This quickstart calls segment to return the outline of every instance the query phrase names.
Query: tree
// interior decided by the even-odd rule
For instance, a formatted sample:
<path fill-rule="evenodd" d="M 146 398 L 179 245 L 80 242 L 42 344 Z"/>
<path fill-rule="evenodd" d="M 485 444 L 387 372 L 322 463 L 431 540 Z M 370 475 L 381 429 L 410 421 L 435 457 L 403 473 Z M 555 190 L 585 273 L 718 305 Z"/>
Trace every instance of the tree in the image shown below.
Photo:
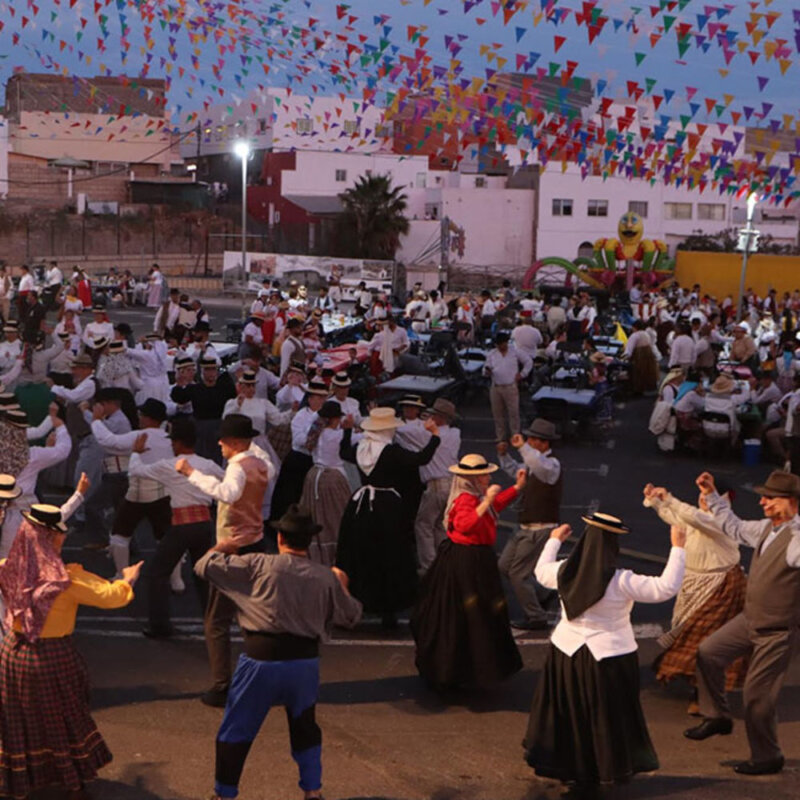
<path fill-rule="evenodd" d="M 404 213 L 407 206 L 407 199 L 399 187 L 392 187 L 390 175 L 366 175 L 358 178 L 354 186 L 339 195 L 344 207 L 339 224 L 339 245 L 350 257 L 393 260 L 399 245 L 400 236 L 409 231 L 409 222 Z"/>

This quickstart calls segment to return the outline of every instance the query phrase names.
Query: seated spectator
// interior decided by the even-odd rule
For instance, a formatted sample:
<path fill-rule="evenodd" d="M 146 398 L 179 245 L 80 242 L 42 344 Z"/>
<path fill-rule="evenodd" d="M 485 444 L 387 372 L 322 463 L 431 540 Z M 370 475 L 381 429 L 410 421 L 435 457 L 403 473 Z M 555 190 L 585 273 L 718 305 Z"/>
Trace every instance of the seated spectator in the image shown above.
<path fill-rule="evenodd" d="M 728 422 L 703 420 L 703 431 L 711 438 L 722 438 L 726 435 L 730 435 L 731 441 L 735 443 L 739 433 L 739 423 L 737 415 L 737 408 L 741 403 L 741 398 L 736 396 L 736 382 L 727 375 L 719 375 L 710 388 L 709 393 L 705 398 L 703 411 L 728 416 Z"/>
<path fill-rule="evenodd" d="M 735 362 L 752 368 L 757 367 L 757 356 L 757 349 L 754 341 L 749 334 L 749 327 L 744 323 L 738 323 L 733 330 L 734 339 L 730 348 L 730 359 Z"/>

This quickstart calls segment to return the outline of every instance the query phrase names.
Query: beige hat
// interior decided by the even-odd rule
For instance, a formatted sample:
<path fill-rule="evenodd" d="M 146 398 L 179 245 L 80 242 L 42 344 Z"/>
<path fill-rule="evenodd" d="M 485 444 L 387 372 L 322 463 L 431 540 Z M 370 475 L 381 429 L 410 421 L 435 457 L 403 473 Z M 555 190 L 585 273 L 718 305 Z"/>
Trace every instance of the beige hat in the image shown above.
<path fill-rule="evenodd" d="M 432 413 L 436 413 L 440 414 L 451 421 L 457 417 L 456 407 L 453 403 L 445 398 L 439 397 L 434 402 L 428 411 Z"/>
<path fill-rule="evenodd" d="M 361 422 L 361 428 L 366 431 L 375 431 L 395 429 L 403 425 L 405 423 L 396 416 L 394 409 L 386 407 L 371 408 L 369 417 Z"/>
<path fill-rule="evenodd" d="M 736 385 L 735 381 L 729 375 L 720 375 L 710 387 L 710 392 L 713 394 L 728 394 L 732 392 Z"/>
<path fill-rule="evenodd" d="M 486 475 L 497 471 L 498 467 L 496 464 L 489 463 L 484 456 L 477 454 L 469 454 L 462 457 L 458 463 L 449 467 L 449 472 L 459 475 L 467 476 Z"/>

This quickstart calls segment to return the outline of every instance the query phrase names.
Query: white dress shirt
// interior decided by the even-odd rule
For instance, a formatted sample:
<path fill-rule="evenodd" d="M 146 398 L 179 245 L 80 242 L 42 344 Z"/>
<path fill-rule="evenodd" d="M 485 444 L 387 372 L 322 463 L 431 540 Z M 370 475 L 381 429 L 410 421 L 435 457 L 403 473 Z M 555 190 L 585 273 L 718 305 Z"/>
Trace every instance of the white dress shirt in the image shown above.
<path fill-rule="evenodd" d="M 155 481 L 163 485 L 167 491 L 173 509 L 199 505 L 211 505 L 212 499 L 208 494 L 194 485 L 185 475 L 176 471 L 175 467 L 178 457 L 166 458 L 146 465 L 139 453 L 133 453 L 130 458 L 129 467 L 129 476 L 133 478 L 144 478 Z M 180 457 L 186 459 L 194 469 L 221 479 L 224 477 L 225 471 L 215 462 L 194 454 Z"/>
<path fill-rule="evenodd" d="M 248 336 L 253 341 L 250 343 L 259 345 L 263 343 L 263 334 L 261 325 L 258 325 L 253 322 L 248 322 L 244 327 L 242 334 L 242 342 L 247 342 Z"/>
<path fill-rule="evenodd" d="M 290 422 L 294 412 L 290 409 L 282 412 L 272 403 L 265 398 L 256 397 L 243 399 L 240 406 L 238 397 L 229 399 L 226 403 L 223 412 L 223 418 L 231 414 L 241 414 L 250 418 L 253 426 L 260 434 L 264 434 L 266 427 L 266 422 L 273 426 L 278 426 Z"/>
<path fill-rule="evenodd" d="M 29 274 L 26 274 L 21 277 L 18 287 L 19 293 L 34 291 L 35 289 L 35 282 L 33 276 Z"/>
<path fill-rule="evenodd" d="M 485 361 L 484 372 L 491 377 L 492 384 L 500 386 L 514 384 L 518 373 L 524 379 L 530 372 L 534 363 L 527 354 L 518 351 L 510 345 L 505 356 L 496 348 L 490 351 Z"/>
<path fill-rule="evenodd" d="M 281 411 L 291 407 L 295 402 L 300 403 L 304 399 L 305 393 L 302 387 L 287 384 L 280 389 L 276 395 L 276 404 Z"/>
<path fill-rule="evenodd" d="M 61 271 L 56 265 L 47 270 L 46 277 L 46 287 L 60 286 L 63 281 L 63 276 Z"/>
<path fill-rule="evenodd" d="M 308 438 L 308 434 L 311 427 L 318 417 L 317 412 L 311 411 L 309 407 L 304 407 L 297 412 L 291 422 L 292 444 L 292 449 L 307 455 L 311 454 L 305 446 Z"/>
<path fill-rule="evenodd" d="M 359 403 L 355 398 L 349 396 L 340 401 L 336 397 L 331 396 L 330 400 L 339 404 L 344 417 L 352 416 L 355 425 L 359 425 L 362 419 Z"/>
<path fill-rule="evenodd" d="M 734 514 L 729 504 L 715 492 L 706 496 L 706 500 L 710 512 L 722 531 L 734 541 L 756 549 L 763 535 L 769 531 L 759 553 L 763 554 L 779 534 L 786 528 L 790 529 L 792 538 L 787 547 L 786 560 L 789 567 L 800 568 L 800 517 L 796 516 L 790 520 L 775 527 L 770 519 L 748 521 L 742 520 Z"/>
<path fill-rule="evenodd" d="M 92 374 L 81 381 L 78 385 L 71 389 L 60 386 L 52 386 L 50 390 L 52 394 L 69 402 L 76 404 L 88 401 L 94 396 L 97 386 Z"/>
<path fill-rule="evenodd" d="M 291 364 L 293 354 L 299 349 L 305 352 L 302 341 L 296 337 L 292 336 L 288 336 L 281 346 L 280 376 L 282 377 L 286 372 Z"/>
<path fill-rule="evenodd" d="M 319 437 L 312 453 L 314 465 L 324 468 L 337 469 L 344 474 L 344 462 L 340 456 L 340 447 L 344 431 L 340 428 L 324 428 L 320 433 Z"/>
<path fill-rule="evenodd" d="M 41 471 L 66 459 L 70 454 L 72 447 L 72 441 L 65 424 L 56 429 L 56 440 L 54 446 L 34 447 L 29 448 L 29 460 L 17 477 L 17 486 L 22 490 L 22 495 L 13 502 L 19 509 L 28 509 L 31 504 L 38 502 L 35 495 L 36 482 Z"/>
<path fill-rule="evenodd" d="M 511 336 L 514 347 L 517 351 L 525 354 L 532 359 L 536 357 L 538 349 L 541 347 L 543 340 L 540 331 L 535 327 L 531 325 L 519 325 L 513 329 Z"/>
<path fill-rule="evenodd" d="M 5 341 L 0 344 L 0 370 L 4 371 L 10 368 L 14 363 L 22 351 L 22 341 L 18 339 L 13 342 Z"/>
<path fill-rule="evenodd" d="M 685 549 L 672 546 L 666 566 L 660 576 L 639 575 L 630 570 L 617 569 L 600 600 L 576 618 L 568 620 L 562 603 L 562 616 L 551 637 L 552 644 L 570 657 L 585 644 L 596 661 L 635 652 L 637 647 L 629 616 L 635 602 L 659 603 L 674 597 L 680 589 L 685 569 Z M 564 562 L 556 560 L 561 543 L 558 539 L 549 538 L 535 568 L 535 576 L 544 587 L 556 590 L 559 569 Z"/>
<path fill-rule="evenodd" d="M 246 458 L 254 456 L 260 459 L 266 465 L 269 483 L 275 476 L 276 470 L 268 454 L 256 445 L 252 444 L 249 449 L 237 454 L 228 461 L 227 467 L 222 478 L 218 477 L 218 472 L 215 468 L 214 474 L 208 474 L 196 468 L 188 478 L 190 483 L 217 501 L 232 504 L 241 498 L 247 481 L 246 473 L 239 463 Z"/>
<path fill-rule="evenodd" d="M 416 452 L 421 451 L 427 444 L 430 438 L 430 433 L 425 429 L 423 421 L 419 418 L 407 421 L 401 426 L 397 428 L 395 436 L 395 442 L 408 450 Z"/>
<path fill-rule="evenodd" d="M 459 462 L 459 452 L 461 444 L 461 429 L 441 424 L 439 431 L 440 442 L 431 459 L 428 463 L 420 468 L 420 478 L 423 483 L 440 478 L 448 478 L 453 475 L 449 471 L 449 467 Z M 431 435 L 426 431 L 428 437 L 425 444 L 429 441 Z"/>
<path fill-rule="evenodd" d="M 110 322 L 92 322 L 87 324 L 83 332 L 83 342 L 92 347 L 94 340 L 105 336 L 110 340 L 114 340 L 114 325 Z"/>
<path fill-rule="evenodd" d="M 688 367 L 694 363 L 695 353 L 695 343 L 691 336 L 683 334 L 675 337 L 672 343 L 669 360 L 669 367 L 671 368 L 675 366 Z"/>

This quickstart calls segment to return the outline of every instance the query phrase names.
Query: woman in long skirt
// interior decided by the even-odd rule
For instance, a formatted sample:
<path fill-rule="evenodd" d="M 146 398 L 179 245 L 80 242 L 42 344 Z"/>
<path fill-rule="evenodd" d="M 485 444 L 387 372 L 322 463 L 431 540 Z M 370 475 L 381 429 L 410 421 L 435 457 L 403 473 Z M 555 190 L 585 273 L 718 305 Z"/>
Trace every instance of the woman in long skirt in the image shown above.
<path fill-rule="evenodd" d="M 507 606 L 494 550 L 497 515 L 517 497 L 526 480 L 526 470 L 518 470 L 516 484 L 503 492 L 498 485 L 489 485 L 490 475 L 499 468 L 478 454 L 465 455 L 458 464 L 449 468 L 455 474 L 444 516 L 444 523 L 448 538 L 440 545 L 436 558 L 423 579 L 419 599 L 411 619 L 411 625 L 416 644 L 416 665 L 420 674 L 431 687 L 439 691 L 455 688 L 484 688 L 521 670 L 522 661 L 511 631 Z"/>
<path fill-rule="evenodd" d="M 723 532 L 708 510 L 705 497 L 700 495 L 697 507 L 681 502 L 665 489 L 648 484 L 644 490 L 644 504 L 653 508 L 665 523 L 685 526 L 687 532 L 686 551 L 686 574 L 675 602 L 670 629 L 657 639 L 663 650 L 653 664 L 658 680 L 665 683 L 682 676 L 692 687 L 696 686 L 696 655 L 700 643 L 743 610 L 747 583 L 740 562 L 739 545 Z M 733 662 L 726 671 L 726 687 L 728 691 L 742 688 L 749 661 L 746 656 Z M 731 490 L 721 487 L 717 491 L 729 502 L 734 498 Z M 688 713 L 696 715 L 699 711 L 695 699 L 689 706 Z"/>
<path fill-rule="evenodd" d="M 626 781 L 635 773 L 656 770 L 659 765 L 640 706 L 637 648 L 629 616 L 634 602 L 665 602 L 677 593 L 684 575 L 686 533 L 682 528 L 671 528 L 671 552 L 663 573 L 655 578 L 616 568 L 620 535 L 630 532 L 618 518 L 599 513 L 583 518 L 588 526 L 566 561 L 556 561 L 561 544 L 572 533 L 568 524 L 554 529 L 535 568 L 536 579 L 547 588 L 558 589 L 563 615 L 553 633 L 543 672 L 536 687 L 524 745 L 527 761 L 539 776 L 583 784 L 607 784 Z"/>
<path fill-rule="evenodd" d="M 363 486 L 351 496 L 342 518 L 337 549 L 336 566 L 346 572 L 350 579 L 349 589 L 352 595 L 362 602 L 365 612 L 381 615 L 384 627 L 396 627 L 396 613 L 412 606 L 416 597 L 417 579 L 414 534 L 404 510 L 404 499 L 396 487 L 397 471 L 412 466 L 422 466 L 430 461 L 440 441 L 437 427 L 431 419 L 425 424 L 432 437 L 420 452 L 411 452 L 392 442 L 396 428 L 403 424 L 392 408 L 375 408 L 361 424 L 365 437 L 356 445 L 352 445 L 352 428 L 346 428 L 340 451 L 343 459 L 356 462 Z"/>
<path fill-rule="evenodd" d="M 350 486 L 344 471 L 344 462 L 339 454 L 343 433 L 341 428 L 342 408 L 338 402 L 330 400 L 325 402 L 318 413 L 319 419 L 312 427 L 306 446 L 311 451 L 314 465 L 306 476 L 299 506 L 302 512 L 310 516 L 315 524 L 323 526 L 313 538 L 309 550 L 311 560 L 331 567 L 335 562 L 339 530 L 343 514 L 351 495 Z"/>
<path fill-rule="evenodd" d="M 87 665 L 74 646 L 71 636 L 79 604 L 103 608 L 118 608 L 129 604 L 133 597 L 132 589 L 141 568 L 141 563 L 123 571 L 124 579 L 110 582 L 88 572 L 76 564 L 65 565 L 60 555 L 67 531 L 63 522 L 80 503 L 89 483 L 83 475 L 76 494 L 62 508 L 46 505 L 33 505 L 21 525 L 7 559 L 0 564 L 0 589 L 6 607 L 5 626 L 7 631 L 0 645 L 0 796 L 21 800 L 39 789 L 56 783 L 68 791 L 71 799 L 89 798 L 84 787 L 112 757 L 90 714 Z"/>

